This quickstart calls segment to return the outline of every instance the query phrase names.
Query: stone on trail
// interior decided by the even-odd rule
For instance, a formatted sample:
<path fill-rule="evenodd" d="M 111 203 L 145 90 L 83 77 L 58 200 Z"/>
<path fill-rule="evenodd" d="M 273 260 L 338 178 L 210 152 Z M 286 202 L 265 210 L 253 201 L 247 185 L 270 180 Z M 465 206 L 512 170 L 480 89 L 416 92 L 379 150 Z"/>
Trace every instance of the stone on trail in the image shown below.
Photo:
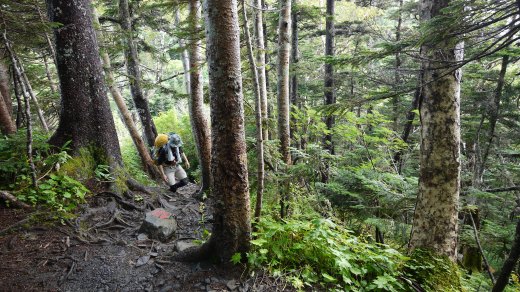
<path fill-rule="evenodd" d="M 163 241 L 167 240 L 174 235 L 177 228 L 177 224 L 171 213 L 162 208 L 158 208 L 154 210 L 146 213 L 146 216 L 140 228 L 140 232 L 146 233 L 150 238 L 157 239 Z"/>
<path fill-rule="evenodd" d="M 191 247 L 196 246 L 197 246 L 196 244 L 191 241 L 193 240 L 181 240 L 176 242 L 176 248 L 178 252 L 181 252 Z"/>

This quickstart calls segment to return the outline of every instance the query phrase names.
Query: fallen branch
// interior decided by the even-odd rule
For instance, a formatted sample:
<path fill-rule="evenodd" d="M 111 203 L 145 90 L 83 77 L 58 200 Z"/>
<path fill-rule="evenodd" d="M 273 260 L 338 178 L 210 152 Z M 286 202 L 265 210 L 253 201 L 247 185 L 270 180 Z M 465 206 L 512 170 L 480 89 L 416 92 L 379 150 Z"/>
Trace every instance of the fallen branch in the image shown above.
<path fill-rule="evenodd" d="M 32 209 L 32 207 L 31 206 L 20 201 L 14 196 L 11 194 L 5 191 L 0 191 L 0 198 L 6 201 L 11 203 L 13 206 L 24 209 Z"/>

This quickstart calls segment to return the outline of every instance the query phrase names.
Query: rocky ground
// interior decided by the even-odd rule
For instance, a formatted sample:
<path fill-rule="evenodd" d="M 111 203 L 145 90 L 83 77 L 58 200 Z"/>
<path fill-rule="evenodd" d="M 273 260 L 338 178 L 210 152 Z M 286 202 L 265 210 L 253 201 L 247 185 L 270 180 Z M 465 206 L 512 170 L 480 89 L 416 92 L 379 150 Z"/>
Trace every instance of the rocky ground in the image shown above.
<path fill-rule="evenodd" d="M 210 199 L 202 202 L 192 197 L 198 186 L 191 184 L 179 190 L 174 194 L 163 188 L 151 188 L 146 193 L 133 192 L 133 198 L 119 196 L 111 193 L 101 193 L 89 199 L 89 204 L 83 207 L 80 216 L 65 223 L 44 223 L 33 219 L 15 228 L 11 228 L 26 218 L 34 218 L 41 211 L 12 209 L 0 205 L 0 291 L 268 291 L 283 291 L 288 287 L 281 282 L 258 273 L 254 277 L 249 273 L 245 273 L 243 267 L 222 267 L 209 262 L 187 263 L 173 261 L 171 256 L 176 252 L 192 245 L 199 244 L 211 230 L 212 212 Z M 171 213 L 176 220 L 177 230 L 172 238 L 161 241 L 150 238 L 141 228 L 145 213 L 160 207 Z"/>

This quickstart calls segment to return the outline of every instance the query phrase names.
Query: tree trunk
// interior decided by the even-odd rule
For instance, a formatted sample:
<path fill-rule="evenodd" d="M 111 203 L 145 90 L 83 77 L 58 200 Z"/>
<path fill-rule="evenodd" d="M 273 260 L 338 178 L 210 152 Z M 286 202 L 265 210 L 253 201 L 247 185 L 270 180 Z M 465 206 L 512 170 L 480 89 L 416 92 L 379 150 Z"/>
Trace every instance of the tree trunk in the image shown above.
<path fill-rule="evenodd" d="M 187 50 L 185 41 L 180 38 L 178 39 L 179 45 L 182 49 L 183 47 L 181 57 L 184 73 L 184 83 L 186 91 L 187 94 L 190 95 L 191 86 L 190 83 L 190 62 L 189 60 L 190 58 Z M 180 27 L 180 9 L 177 9 L 175 13 L 175 24 Z"/>
<path fill-rule="evenodd" d="M 46 121 L 38 101 L 33 91 L 28 78 L 22 65 L 14 50 L 12 49 L 11 44 L 7 37 L 6 32 L 4 32 L 3 35 L 4 41 L 6 48 L 9 53 L 13 68 L 18 77 L 19 82 L 20 80 L 21 88 L 24 94 L 29 94 L 34 103 L 41 123 L 44 130 L 47 132 L 49 131 Z"/>
<path fill-rule="evenodd" d="M 194 136 L 197 146 L 197 150 L 202 173 L 201 191 L 207 190 L 211 185 L 211 131 L 209 127 L 208 120 L 204 113 L 202 68 L 203 64 L 201 49 L 201 40 L 194 38 L 189 42 L 189 62 L 190 66 L 189 71 L 190 96 L 189 103 L 191 122 Z M 190 27 L 193 31 L 193 35 L 199 35 L 197 34 L 201 29 L 200 23 L 201 17 L 201 5 L 200 0 L 190 0 L 189 5 L 189 17 Z"/>
<path fill-rule="evenodd" d="M 244 34 L 246 38 L 246 42 L 249 62 L 252 74 L 254 98 L 255 98 L 255 114 L 257 131 L 256 136 L 257 164 L 257 193 L 255 211 L 255 219 L 257 220 L 260 218 L 262 207 L 264 184 L 264 151 L 263 142 L 262 119 L 262 110 L 261 106 L 262 102 L 260 79 L 255 62 L 248 22 L 245 0 L 241 0 L 243 13 L 244 25 Z"/>
<path fill-rule="evenodd" d="M 410 242 L 412 248 L 423 248 L 431 250 L 438 254 L 448 256 L 452 261 L 456 260 L 458 202 L 460 189 L 460 89 L 461 69 L 455 69 L 458 62 L 462 61 L 463 53 L 463 43 L 454 38 L 446 38 L 441 41 L 424 43 L 422 48 L 425 58 L 424 77 L 424 85 L 423 98 L 420 104 L 421 130 L 419 193 L 414 218 L 414 231 Z M 448 5 L 450 1 L 428 0 L 422 0 L 421 20 L 427 21 L 434 17 L 443 15 L 442 9 Z"/>
<path fill-rule="evenodd" d="M 498 277 L 494 286 L 491 292 L 500 292 L 504 290 L 508 283 L 510 275 L 520 257 L 520 220 L 518 220 L 514 240 L 509 255 L 502 267 L 499 277 Z"/>
<path fill-rule="evenodd" d="M 294 7 L 293 7 L 292 14 L 292 26 L 291 65 L 292 69 L 290 79 L 290 101 L 293 106 L 299 106 L 298 95 L 298 78 L 297 74 L 298 72 L 297 68 L 299 60 L 298 49 L 298 23 L 299 11 L 295 11 Z M 295 119 L 291 117 L 291 124 L 292 126 L 290 130 L 291 138 L 295 143 L 295 147 L 301 149 L 300 141 L 294 140 L 294 134 L 297 133 L 296 123 Z M 297 0 L 293 0 L 293 6 L 296 5 Z"/>
<path fill-rule="evenodd" d="M 17 129 L 21 127 L 24 118 L 23 107 L 21 99 L 22 99 L 19 87 L 20 83 L 20 82 L 16 73 L 15 70 L 12 70 L 13 86 L 14 91 L 17 103 L 16 123 L 16 127 Z"/>
<path fill-rule="evenodd" d="M 8 84 L 9 78 L 7 69 L 3 63 L 0 63 L 0 129 L 2 134 L 7 135 L 12 134 L 16 132 L 16 126 L 12 118 L 12 102 L 10 96 L 9 88 Z"/>
<path fill-rule="evenodd" d="M 105 89 L 106 88 L 99 53 L 98 44 L 92 22 L 92 4 L 90 0 L 47 0 L 50 21 L 64 24 L 61 27 L 54 29 L 56 45 L 57 63 L 57 69 L 61 87 L 61 111 L 59 124 L 57 130 L 51 138 L 50 143 L 60 148 L 68 141 L 72 141 L 69 145 L 73 154 L 77 154 L 81 148 L 92 146 L 98 151 L 99 156 L 95 157 L 98 163 L 108 164 L 115 168 L 122 165 L 120 149 L 114 122 Z"/>
<path fill-rule="evenodd" d="M 258 73 L 259 91 L 261 102 L 262 132 L 263 131 L 262 137 L 267 140 L 268 134 L 268 129 L 267 125 L 268 119 L 268 115 L 267 111 L 268 103 L 267 77 L 266 72 L 266 52 L 264 28 L 263 10 L 262 0 L 252 0 L 252 3 L 254 15 L 254 24 L 256 39 L 256 68 Z"/>
<path fill-rule="evenodd" d="M 334 34 L 335 36 L 334 20 L 335 0 L 327 0 L 326 5 L 326 18 L 325 53 L 325 58 L 330 58 L 334 57 Z M 325 100 L 324 102 L 326 106 L 332 105 L 336 103 L 336 100 L 334 88 L 334 69 L 330 60 L 325 62 L 324 86 L 324 94 Z M 332 133 L 335 122 L 335 119 L 333 115 L 327 115 L 325 118 L 326 127 L 328 131 L 324 136 L 324 149 L 332 155 L 334 154 L 334 146 L 332 138 Z M 322 182 L 324 183 L 328 182 L 329 176 L 329 170 L 330 166 L 327 160 L 322 173 Z"/>
<path fill-rule="evenodd" d="M 112 70 L 110 58 L 108 52 L 104 49 L 100 47 L 102 63 L 106 78 L 106 81 L 110 92 L 120 112 L 126 127 L 129 132 L 133 142 L 141 158 L 144 170 L 156 179 L 162 179 L 162 175 L 160 171 L 153 161 L 145 143 L 140 135 L 138 130 L 133 120 L 131 113 L 127 107 L 124 99 L 116 84 L 113 72 Z M 100 28 L 98 17 L 94 7 L 94 11 L 93 20 L 94 26 Z M 97 39 L 101 42 L 103 38 L 101 29 L 97 29 L 96 32 Z"/>
<path fill-rule="evenodd" d="M 120 23 L 124 34 L 126 43 L 125 48 L 125 53 L 127 72 L 129 80 L 131 93 L 143 127 L 145 139 L 148 146 L 152 148 L 157 132 L 149 108 L 148 101 L 144 96 L 141 84 L 141 75 L 139 67 L 138 51 L 133 36 L 134 32 L 132 28 L 130 11 L 129 10 L 128 0 L 120 0 L 119 3 Z"/>
<path fill-rule="evenodd" d="M 12 119 L 11 115 L 5 102 L 4 95 L 0 96 L 0 128 L 1 132 L 3 135 L 7 135 L 12 134 L 16 132 L 16 126 Z"/>
<path fill-rule="evenodd" d="M 399 91 L 399 86 L 401 85 L 401 79 L 400 75 L 401 65 L 401 49 L 397 49 L 395 56 L 395 85 L 398 89 L 395 91 Z M 399 106 L 400 100 L 399 95 L 395 95 L 392 99 L 393 124 L 393 130 L 397 131 L 398 124 L 399 110 Z M 399 43 L 401 40 L 402 15 L 403 0 L 399 0 L 399 6 L 397 23 L 396 30 L 396 43 Z"/>
<path fill-rule="evenodd" d="M 233 0 L 208 0 L 205 2 L 206 20 L 207 52 L 210 83 L 211 117 L 212 123 L 212 191 L 216 200 L 213 230 L 209 244 L 212 248 L 213 253 L 224 262 L 228 262 L 231 256 L 237 252 L 244 253 L 250 248 L 251 231 L 248 176 L 247 171 L 247 157 L 245 140 L 244 119 L 240 54 L 240 46 L 238 21 L 237 2 Z"/>
<path fill-rule="evenodd" d="M 283 161 L 288 165 L 291 163 L 291 159 L 289 150 L 290 144 L 290 125 L 289 114 L 290 110 L 289 93 L 289 76 L 291 29 L 291 0 L 281 0 L 280 5 L 278 51 L 278 94 L 278 135 L 280 142 L 280 149 Z"/>
<path fill-rule="evenodd" d="M 500 105 L 505 78 L 505 76 L 509 62 L 509 56 L 505 54 L 502 58 L 501 68 L 498 79 L 496 88 L 494 93 L 492 102 L 488 108 L 489 126 L 486 145 L 485 145 L 481 160 L 479 164 L 477 169 L 478 181 L 481 182 L 487 160 L 493 143 L 493 139 L 495 135 L 495 131 L 498 118 L 500 114 Z"/>

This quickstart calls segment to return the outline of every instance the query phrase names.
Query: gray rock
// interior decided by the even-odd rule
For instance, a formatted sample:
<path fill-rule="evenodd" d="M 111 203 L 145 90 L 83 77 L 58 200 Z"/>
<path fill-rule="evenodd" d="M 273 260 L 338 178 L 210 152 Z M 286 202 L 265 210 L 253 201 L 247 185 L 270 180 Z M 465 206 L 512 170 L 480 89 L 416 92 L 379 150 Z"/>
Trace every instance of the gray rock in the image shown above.
<path fill-rule="evenodd" d="M 163 241 L 167 240 L 174 235 L 177 228 L 177 224 L 171 213 L 161 208 L 159 208 L 152 211 L 146 213 L 146 216 L 140 228 L 140 232 L 146 233 L 150 238 L 157 239 Z"/>
<path fill-rule="evenodd" d="M 176 248 L 178 252 L 181 252 L 191 247 L 195 246 L 197 245 L 190 240 L 181 240 L 176 242 Z"/>
<path fill-rule="evenodd" d="M 235 280 L 231 280 L 227 282 L 226 285 L 229 290 L 235 290 L 238 286 Z"/>
<path fill-rule="evenodd" d="M 148 255 L 144 256 L 143 256 L 139 258 L 138 259 L 135 265 L 135 267 L 139 267 L 144 265 L 150 260 L 150 256 Z"/>

